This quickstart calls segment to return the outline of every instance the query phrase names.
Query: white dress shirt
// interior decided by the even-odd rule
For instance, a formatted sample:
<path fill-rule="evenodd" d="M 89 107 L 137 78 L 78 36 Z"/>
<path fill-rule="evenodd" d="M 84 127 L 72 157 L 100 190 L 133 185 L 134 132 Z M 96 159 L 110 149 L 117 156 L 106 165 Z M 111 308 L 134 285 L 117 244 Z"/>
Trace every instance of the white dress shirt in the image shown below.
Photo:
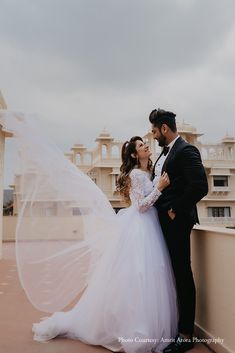
<path fill-rule="evenodd" d="M 176 141 L 180 136 L 178 135 L 171 143 L 166 146 L 169 147 L 169 150 L 167 154 L 166 155 L 162 154 L 162 155 L 159 159 L 155 165 L 155 171 L 154 169 L 155 177 L 153 181 L 154 186 L 159 179 L 160 179 L 162 171 L 162 168 L 166 159 L 167 158 L 169 153 L 173 146 Z"/>

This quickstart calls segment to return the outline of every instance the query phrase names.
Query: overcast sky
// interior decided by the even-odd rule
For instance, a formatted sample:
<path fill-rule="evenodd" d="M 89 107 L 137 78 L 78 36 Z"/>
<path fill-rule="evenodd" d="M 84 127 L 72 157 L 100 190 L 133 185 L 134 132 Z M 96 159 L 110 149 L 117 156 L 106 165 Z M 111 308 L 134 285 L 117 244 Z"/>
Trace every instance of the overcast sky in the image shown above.
<path fill-rule="evenodd" d="M 183 120 L 195 126 L 199 131 L 204 133 L 203 142 L 218 142 L 227 132 L 235 137 L 234 91 L 235 67 L 235 0 L 229 0 L 47 0 L 0 0 L 0 87 L 10 110 L 37 113 L 51 136 L 63 151 L 67 152 L 74 143 L 82 142 L 89 147 L 104 127 L 115 137 L 122 140 L 137 134 L 143 134 L 149 129 L 148 116 L 150 111 L 158 107 L 174 111 L 179 122 Z M 12 168 L 8 158 L 12 153 L 13 147 L 8 142 L 7 151 L 5 186 L 11 182 Z"/>

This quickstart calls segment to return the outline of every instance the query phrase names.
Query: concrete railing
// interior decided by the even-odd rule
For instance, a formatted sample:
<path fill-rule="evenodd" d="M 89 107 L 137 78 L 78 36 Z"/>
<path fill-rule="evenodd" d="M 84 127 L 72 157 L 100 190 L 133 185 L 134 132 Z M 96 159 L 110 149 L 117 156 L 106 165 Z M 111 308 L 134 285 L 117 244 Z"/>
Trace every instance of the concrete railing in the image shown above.
<path fill-rule="evenodd" d="M 220 226 L 225 226 L 223 227 L 230 226 L 235 226 L 235 218 L 233 217 L 210 217 L 204 218 L 200 217 L 200 224 L 204 226 L 204 225 L 208 226 L 207 225 L 215 227 Z"/>
<path fill-rule="evenodd" d="M 212 342 L 209 346 L 217 353 L 230 353 L 235 352 L 235 281 L 234 277 L 235 267 L 235 230 L 218 227 L 204 226 L 196 226 L 192 233 L 192 264 L 197 293 L 196 316 L 196 331 L 199 337 L 210 339 L 216 339 L 220 338 L 222 341 L 215 343 Z"/>

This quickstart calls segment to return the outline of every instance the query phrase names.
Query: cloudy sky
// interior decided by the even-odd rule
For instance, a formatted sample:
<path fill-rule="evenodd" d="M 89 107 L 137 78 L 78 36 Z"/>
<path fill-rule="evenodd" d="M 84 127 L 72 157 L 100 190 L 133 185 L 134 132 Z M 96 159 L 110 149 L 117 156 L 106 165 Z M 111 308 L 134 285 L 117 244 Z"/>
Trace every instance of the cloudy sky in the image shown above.
<path fill-rule="evenodd" d="M 144 134 L 149 127 L 148 116 L 151 110 L 158 107 L 175 111 L 178 121 L 185 121 L 197 127 L 199 131 L 204 133 L 203 142 L 218 142 L 227 132 L 235 137 L 234 106 L 235 53 L 235 0 L 46 0 L 0 0 L 0 87 L 10 110 L 37 113 L 51 136 L 63 151 L 67 152 L 74 143 L 80 142 L 92 147 L 94 140 L 104 127 L 118 139 L 126 139 L 135 134 Z M 8 141 L 6 166 L 5 185 L 11 183 L 12 165 L 9 161 L 14 149 Z"/>

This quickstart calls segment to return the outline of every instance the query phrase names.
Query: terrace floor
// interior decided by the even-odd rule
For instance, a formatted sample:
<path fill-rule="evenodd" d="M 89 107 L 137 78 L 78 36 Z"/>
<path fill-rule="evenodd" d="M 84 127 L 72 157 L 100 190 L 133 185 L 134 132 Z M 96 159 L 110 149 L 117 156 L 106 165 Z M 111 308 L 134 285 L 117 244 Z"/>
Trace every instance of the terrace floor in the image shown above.
<path fill-rule="evenodd" d="M 60 338 L 54 339 L 46 343 L 40 343 L 33 340 L 33 336 L 31 331 L 32 323 L 37 322 L 43 317 L 48 315 L 35 309 L 28 300 L 19 282 L 16 267 L 13 242 L 3 243 L 3 257 L 0 261 L 0 314 L 0 353 L 106 353 L 111 351 L 98 346 L 87 345 L 79 341 Z M 210 352 L 207 347 L 199 343 L 195 347 L 190 353 L 206 353 Z"/>

